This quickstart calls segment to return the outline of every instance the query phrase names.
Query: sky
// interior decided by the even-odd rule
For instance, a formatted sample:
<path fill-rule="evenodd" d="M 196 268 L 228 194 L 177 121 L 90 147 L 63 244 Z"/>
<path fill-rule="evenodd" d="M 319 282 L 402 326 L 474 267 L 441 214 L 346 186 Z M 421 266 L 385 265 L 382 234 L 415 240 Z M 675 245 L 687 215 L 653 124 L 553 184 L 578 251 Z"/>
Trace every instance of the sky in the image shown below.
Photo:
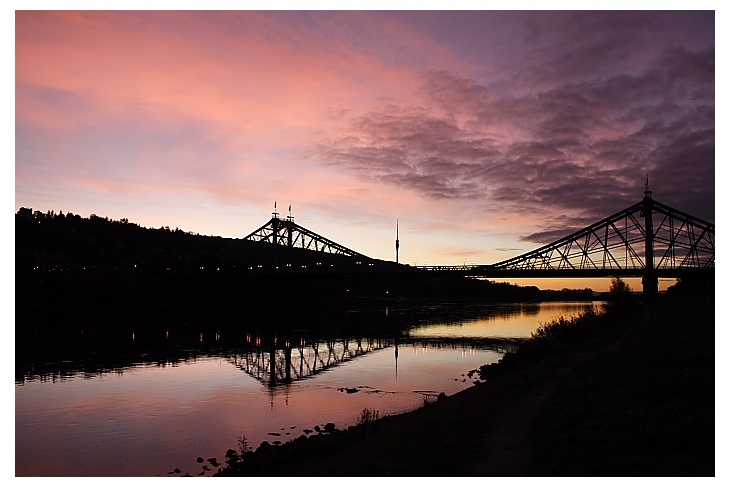
<path fill-rule="evenodd" d="M 714 223 L 715 219 L 715 11 L 532 11 L 15 11 L 15 206 L 129 220 L 147 227 L 164 227 L 240 239 L 267 222 L 274 207 L 308 229 L 370 257 L 394 261 L 397 219 L 402 263 L 424 265 L 490 264 L 533 250 L 642 200 L 646 175 L 655 200 Z M 577 282 L 546 284 L 539 287 L 584 287 Z M 609 286 L 604 280 L 585 284 L 598 290 Z"/>

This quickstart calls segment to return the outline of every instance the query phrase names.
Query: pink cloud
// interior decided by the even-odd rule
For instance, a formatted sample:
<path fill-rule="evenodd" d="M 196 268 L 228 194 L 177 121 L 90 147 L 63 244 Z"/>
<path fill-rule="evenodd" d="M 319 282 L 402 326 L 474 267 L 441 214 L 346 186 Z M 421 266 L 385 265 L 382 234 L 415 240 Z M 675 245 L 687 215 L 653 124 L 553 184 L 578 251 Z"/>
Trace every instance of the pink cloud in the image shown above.
<path fill-rule="evenodd" d="M 260 226 L 274 200 L 294 203 L 299 218 L 327 236 L 375 257 L 392 258 L 391 222 L 399 217 L 415 233 L 406 248 L 413 258 L 451 263 L 454 248 L 487 262 L 506 257 L 498 248 L 523 248 L 546 231 L 579 228 L 640 199 L 644 176 L 651 171 L 658 200 L 711 220 L 714 216 L 714 14 L 705 12 L 610 12 L 271 12 L 62 12 L 20 11 L 16 13 L 16 204 L 118 216 L 207 233 L 239 235 Z"/>

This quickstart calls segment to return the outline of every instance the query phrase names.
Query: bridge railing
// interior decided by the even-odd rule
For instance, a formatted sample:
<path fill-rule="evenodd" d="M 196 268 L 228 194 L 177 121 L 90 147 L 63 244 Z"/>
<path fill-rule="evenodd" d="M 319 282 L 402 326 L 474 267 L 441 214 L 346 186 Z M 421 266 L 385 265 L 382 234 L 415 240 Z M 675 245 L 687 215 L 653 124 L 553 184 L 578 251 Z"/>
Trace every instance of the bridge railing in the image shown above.
<path fill-rule="evenodd" d="M 483 265 L 464 265 L 444 265 L 422 266 L 415 266 L 415 268 L 419 270 L 432 271 L 468 271 L 480 268 L 487 267 Z"/>

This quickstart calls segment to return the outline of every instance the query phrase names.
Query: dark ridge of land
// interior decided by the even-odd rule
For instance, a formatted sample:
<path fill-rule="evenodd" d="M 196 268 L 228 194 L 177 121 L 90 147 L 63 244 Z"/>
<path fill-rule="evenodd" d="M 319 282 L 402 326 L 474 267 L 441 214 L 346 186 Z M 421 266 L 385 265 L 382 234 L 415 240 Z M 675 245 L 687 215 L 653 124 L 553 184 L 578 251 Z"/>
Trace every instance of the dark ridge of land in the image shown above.
<path fill-rule="evenodd" d="M 499 365 L 484 367 L 478 372 L 486 382 L 408 413 L 361 424 L 345 431 L 327 432 L 307 438 L 301 437 L 278 447 L 263 445 L 251 453 L 228 452 L 228 466 L 219 475 L 269 476 L 713 476 L 715 471 L 714 400 L 714 298 L 693 298 L 658 301 L 642 309 L 621 307 L 603 316 L 588 315 L 577 320 L 557 322 L 539 332 L 540 338 L 528 341 L 516 354 L 507 354 Z"/>
<path fill-rule="evenodd" d="M 15 218 L 15 280 L 16 308 L 36 321 L 53 318 L 61 307 L 64 313 L 94 313 L 106 309 L 115 309 L 118 314 L 133 317 L 141 313 L 217 316 L 222 319 L 245 312 L 255 318 L 268 316 L 273 313 L 316 316 L 325 307 L 341 309 L 378 306 L 404 302 L 457 301 L 465 302 L 498 301 L 594 300 L 592 290 L 541 291 L 537 288 L 463 278 L 423 278 L 409 266 L 371 258 L 351 257 L 240 239 L 205 236 L 166 227 L 155 229 L 142 227 L 125 219 L 116 221 L 96 216 L 85 218 L 71 214 L 42 213 L 37 211 L 32 216 L 17 214 Z M 259 268 L 329 268 L 342 274 L 328 276 L 291 274 L 284 277 L 257 275 Z M 394 278 L 383 275 L 389 273 L 414 276 Z"/>

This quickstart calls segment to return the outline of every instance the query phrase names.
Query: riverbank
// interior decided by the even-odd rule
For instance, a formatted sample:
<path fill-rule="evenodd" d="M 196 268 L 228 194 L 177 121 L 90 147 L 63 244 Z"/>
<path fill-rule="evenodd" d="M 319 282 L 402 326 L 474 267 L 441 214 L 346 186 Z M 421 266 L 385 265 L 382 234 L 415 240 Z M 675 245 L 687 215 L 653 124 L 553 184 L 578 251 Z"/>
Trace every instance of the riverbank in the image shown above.
<path fill-rule="evenodd" d="M 488 380 L 451 397 L 446 397 L 410 413 L 369 421 L 364 416 L 362 425 L 341 431 L 294 440 L 279 447 L 264 447 L 244 454 L 239 462 L 233 454 L 221 475 L 308 476 L 626 476 L 713 476 L 714 472 L 714 298 L 697 298 L 689 300 L 662 301 L 645 308 L 590 317 L 576 326 L 557 326 L 515 355 L 508 355 L 499 366 L 482 368 L 480 375 Z"/>

